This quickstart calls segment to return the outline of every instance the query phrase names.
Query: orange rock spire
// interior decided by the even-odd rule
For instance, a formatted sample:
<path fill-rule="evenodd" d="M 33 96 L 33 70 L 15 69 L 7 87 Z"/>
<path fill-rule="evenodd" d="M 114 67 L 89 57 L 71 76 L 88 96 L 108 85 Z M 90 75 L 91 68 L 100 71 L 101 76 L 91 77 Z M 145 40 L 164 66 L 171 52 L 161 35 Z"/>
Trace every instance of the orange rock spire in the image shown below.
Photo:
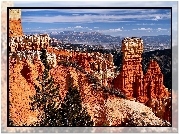
<path fill-rule="evenodd" d="M 11 37 L 18 36 L 22 36 L 23 34 L 23 32 L 21 22 L 21 9 L 9 9 L 9 36 Z"/>
<path fill-rule="evenodd" d="M 141 61 L 142 60 L 141 55 L 143 51 L 143 41 L 139 38 L 125 38 L 122 42 L 122 47 L 121 51 L 123 52 L 123 63 L 120 74 L 119 75 L 114 81 L 114 88 L 120 89 L 121 90 L 125 92 L 127 97 L 136 97 L 140 95 L 141 94 L 142 86 L 142 82 L 141 80 L 143 75 Z"/>
<path fill-rule="evenodd" d="M 152 108 L 153 112 L 159 117 L 163 119 L 165 119 L 171 122 L 170 113 L 171 109 L 167 110 L 165 105 L 164 104 L 170 105 L 169 93 L 165 87 L 163 83 L 163 75 L 160 68 L 159 64 L 154 60 L 151 60 L 148 67 L 147 73 L 144 76 L 142 69 L 142 64 L 141 64 L 143 48 L 143 41 L 139 38 L 125 38 L 122 42 L 122 47 L 121 51 L 123 52 L 123 64 L 121 68 L 120 74 L 113 80 L 114 88 L 116 88 L 122 91 L 126 94 L 127 98 L 130 99 L 132 98 Z"/>

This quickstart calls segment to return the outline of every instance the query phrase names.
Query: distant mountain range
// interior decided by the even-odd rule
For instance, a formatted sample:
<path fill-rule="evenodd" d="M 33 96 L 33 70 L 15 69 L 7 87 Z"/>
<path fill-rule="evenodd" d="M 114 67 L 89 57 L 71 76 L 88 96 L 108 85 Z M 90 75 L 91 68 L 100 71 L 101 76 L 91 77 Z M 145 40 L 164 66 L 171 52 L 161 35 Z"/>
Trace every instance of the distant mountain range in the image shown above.
<path fill-rule="evenodd" d="M 47 33 L 49 34 L 51 38 L 55 38 L 62 41 L 62 40 L 71 43 L 75 43 L 73 44 L 79 43 L 91 45 L 104 45 L 109 46 L 113 45 L 114 46 L 120 46 L 123 38 L 125 38 L 120 36 L 115 37 L 110 35 L 106 35 L 98 32 L 84 32 L 66 31 L 62 31 L 60 32 L 51 32 Z M 164 46 L 171 46 L 171 36 L 169 35 L 160 35 L 156 36 L 145 36 L 139 37 L 143 39 L 144 43 L 144 45 L 148 45 L 157 46 L 157 45 Z M 41 32 L 25 32 L 25 34 L 38 34 Z"/>

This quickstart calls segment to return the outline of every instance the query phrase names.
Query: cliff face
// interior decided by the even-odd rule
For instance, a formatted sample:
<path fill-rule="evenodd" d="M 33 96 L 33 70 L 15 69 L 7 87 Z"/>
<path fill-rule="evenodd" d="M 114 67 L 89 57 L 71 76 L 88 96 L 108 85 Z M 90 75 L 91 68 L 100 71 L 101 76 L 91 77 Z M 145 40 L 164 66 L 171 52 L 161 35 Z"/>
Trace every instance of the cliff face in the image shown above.
<path fill-rule="evenodd" d="M 17 65 L 17 63 L 15 59 L 11 59 L 10 64 L 10 78 L 9 86 L 10 84 L 9 90 L 10 98 L 10 115 L 11 119 L 15 122 L 16 125 L 21 125 L 25 124 L 29 125 L 34 122 L 32 121 L 37 121 L 37 116 L 38 112 L 36 111 L 34 112 L 30 110 L 30 106 L 29 104 L 31 101 L 29 97 L 35 95 L 35 91 L 34 86 L 39 84 L 37 80 L 36 79 L 42 72 L 44 68 L 42 63 L 38 60 L 33 64 L 27 60 L 20 61 Z M 73 84 L 72 85 L 77 87 L 79 89 L 82 101 L 83 107 L 87 107 L 87 111 L 91 116 L 93 120 L 96 124 L 100 124 L 100 120 L 101 120 L 99 115 L 103 109 L 104 102 L 103 93 L 92 88 L 92 86 L 89 82 L 88 77 L 87 79 L 86 75 L 72 67 L 68 67 L 60 66 L 60 65 L 53 68 L 50 71 L 50 75 L 54 78 L 55 84 L 60 84 L 59 94 L 61 95 L 62 99 L 63 100 L 66 95 L 68 89 L 69 83 L 69 78 L 70 76 L 73 80 Z"/>
<path fill-rule="evenodd" d="M 12 38 L 10 34 L 10 37 L 9 44 L 10 42 L 9 49 L 10 47 L 9 51 L 12 52 L 22 51 L 29 50 L 35 50 L 35 51 L 43 49 L 41 48 L 47 49 L 49 47 L 50 39 L 49 35 L 44 34 L 38 35 L 28 35 L 18 36 L 14 34 Z"/>
<path fill-rule="evenodd" d="M 29 97 L 35 95 L 35 93 L 34 84 L 38 84 L 38 82 L 36 80 L 40 73 L 41 74 L 43 70 L 43 66 L 41 62 L 37 60 L 35 64 L 28 63 L 30 62 L 28 60 L 20 61 L 20 63 L 18 65 L 16 59 L 14 59 L 10 61 L 9 70 L 9 99 L 10 103 L 9 110 L 11 119 L 13 120 L 16 125 L 20 125 L 20 126 L 24 124 L 30 125 L 33 121 L 37 121 L 37 116 L 38 112 L 37 111 L 33 112 L 30 109 L 29 101 L 30 103 L 31 101 Z"/>
<path fill-rule="evenodd" d="M 56 61 L 66 61 L 66 63 L 77 62 L 82 69 L 79 69 L 78 66 L 71 66 L 57 65 L 51 69 L 50 74 L 55 79 L 55 83 L 60 85 L 59 92 L 63 100 L 67 92 L 68 88 L 69 81 L 69 77 L 73 77 L 73 85 L 79 89 L 83 103 L 83 107 L 87 107 L 88 112 L 92 118 L 96 125 L 101 125 L 108 120 L 107 112 L 108 108 L 106 105 L 106 97 L 102 91 L 97 91 L 96 88 L 93 88 L 92 84 L 87 76 L 88 73 L 99 72 L 97 71 L 104 73 L 108 69 L 107 65 L 112 63 L 107 62 L 103 59 L 101 64 L 98 60 L 92 56 L 95 54 L 90 54 L 86 57 L 85 54 L 72 54 L 67 51 L 59 51 L 52 48 L 48 48 L 49 52 L 53 52 L 57 57 Z M 156 62 L 152 61 L 149 65 L 148 71 L 144 77 L 140 71 L 141 67 L 139 63 L 135 65 L 131 65 L 131 60 L 124 59 L 124 64 L 122 69 L 123 73 L 117 77 L 126 83 L 123 79 L 125 75 L 130 78 L 135 76 L 135 79 L 126 79 L 131 81 L 127 87 L 122 83 L 115 83 L 120 85 L 120 87 L 124 86 L 124 90 L 127 95 L 130 99 L 136 97 L 137 101 L 145 103 L 148 106 L 152 108 L 154 113 L 163 119 L 169 120 L 168 116 L 171 117 L 170 112 L 165 109 L 170 106 L 167 100 L 163 100 L 163 97 L 167 94 L 164 87 L 162 88 L 162 76 L 159 67 Z M 12 117 L 17 124 L 27 123 L 28 124 L 33 123 L 27 119 L 27 117 L 36 119 L 37 120 L 34 112 L 30 111 L 30 106 L 23 104 L 17 107 L 16 102 L 20 102 L 23 100 L 15 97 L 15 91 L 20 85 L 13 84 L 23 82 L 25 86 L 18 89 L 19 93 L 26 92 L 30 95 L 34 95 L 34 84 L 38 85 L 37 79 L 38 75 L 42 73 L 44 67 L 37 56 L 31 63 L 28 59 L 22 58 L 17 62 L 16 57 L 11 57 L 10 60 L 10 85 L 14 85 L 10 87 L 10 92 L 12 95 L 10 101 L 13 107 L 10 107 Z M 20 118 L 15 118 L 19 115 L 14 110 L 14 106 L 16 110 L 17 109 L 26 109 L 26 111 L 21 111 L 21 115 L 23 120 L 22 122 Z M 137 88 L 133 92 L 133 81 L 140 83 Z M 22 96 L 24 103 L 30 102 L 28 96 Z M 117 122 L 110 118 L 112 125 L 120 124 L 119 122 L 119 118 Z M 86 66 L 86 64 L 90 65 L 91 63 L 95 63 L 97 67 L 93 66 Z M 137 70 L 132 69 L 133 66 L 140 68 Z M 147 85 L 152 85 L 153 82 L 153 88 L 151 88 Z M 167 102 L 167 104 L 164 108 L 163 104 Z M 130 71 L 130 76 L 128 75 L 127 71 Z M 128 69 L 128 64 L 132 67 Z M 157 82 L 161 84 L 161 85 L 156 85 Z M 144 88 L 139 87 L 143 84 Z M 121 117 L 126 118 L 122 114 Z M 96 71 L 93 67 L 97 68 Z M 100 78 L 104 81 L 105 79 Z M 114 98 L 110 100 L 113 101 Z M 16 100 L 15 102 L 12 100 Z M 145 89 L 147 90 L 140 90 Z M 160 94 L 163 93 L 164 95 Z"/>

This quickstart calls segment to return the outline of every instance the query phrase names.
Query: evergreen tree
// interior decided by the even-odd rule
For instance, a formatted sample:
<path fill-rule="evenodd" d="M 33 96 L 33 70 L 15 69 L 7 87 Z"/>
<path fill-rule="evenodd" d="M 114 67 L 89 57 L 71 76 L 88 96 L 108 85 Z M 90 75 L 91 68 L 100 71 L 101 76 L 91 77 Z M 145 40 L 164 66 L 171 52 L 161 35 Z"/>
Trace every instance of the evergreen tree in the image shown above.
<path fill-rule="evenodd" d="M 59 86 L 54 86 L 54 81 L 52 77 L 49 77 L 49 70 L 50 68 L 48 64 L 47 59 L 46 51 L 44 48 L 41 52 L 41 56 L 40 57 L 42 62 L 45 67 L 45 69 L 43 73 L 41 79 L 39 75 L 38 79 L 40 86 L 35 85 L 36 94 L 32 97 L 31 98 L 32 102 L 33 101 L 31 104 L 32 108 L 30 109 L 41 111 L 41 112 L 38 118 L 40 119 L 40 122 L 38 122 L 34 125 L 39 126 L 58 126 L 60 125 L 60 121 L 59 123 L 58 118 L 60 118 L 59 112 L 58 111 L 60 98 L 59 91 Z"/>
<path fill-rule="evenodd" d="M 74 89 L 72 79 L 69 80 L 69 89 L 67 93 L 63 103 L 61 105 L 58 103 L 61 99 L 59 95 L 59 87 L 55 87 L 54 84 L 52 77 L 49 77 L 48 73 L 50 68 L 48 64 L 47 59 L 46 50 L 42 50 L 41 57 L 40 55 L 41 60 L 45 67 L 45 69 L 43 73 L 42 78 L 38 77 L 39 82 L 41 86 L 39 86 L 35 85 L 36 92 L 35 96 L 31 98 L 33 101 L 31 105 L 32 105 L 32 110 L 36 110 L 37 109 L 42 112 L 39 116 L 40 122 L 35 123 L 35 126 L 92 126 L 93 122 L 91 121 L 91 117 L 87 114 L 86 109 L 82 110 L 82 101 L 81 101 L 79 92 L 75 87 Z"/>
<path fill-rule="evenodd" d="M 62 116 L 61 122 L 62 124 L 62 126 L 93 126 L 93 121 L 91 121 L 91 118 L 86 111 L 86 109 L 82 109 L 82 102 L 81 100 L 79 91 L 74 87 L 69 87 L 69 89 L 67 93 L 65 99 L 64 97 L 64 101 L 61 105 L 60 112 Z"/>

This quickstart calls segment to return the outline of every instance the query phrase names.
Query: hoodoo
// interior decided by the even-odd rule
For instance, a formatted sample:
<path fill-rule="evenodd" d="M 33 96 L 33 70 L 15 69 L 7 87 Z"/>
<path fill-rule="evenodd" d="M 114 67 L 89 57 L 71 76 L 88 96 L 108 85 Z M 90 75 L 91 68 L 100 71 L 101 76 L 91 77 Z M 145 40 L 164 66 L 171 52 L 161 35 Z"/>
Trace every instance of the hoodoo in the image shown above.
<path fill-rule="evenodd" d="M 132 37 L 134 38 L 124 38 L 124 40 L 122 42 L 122 47 L 121 51 L 123 52 L 123 58 L 121 70 L 120 74 L 118 75 L 116 79 L 114 79 L 114 88 L 120 89 L 120 90 L 124 91 L 127 97 L 130 98 L 135 97 L 135 98 L 141 95 L 142 95 L 142 89 L 143 91 L 142 84 L 142 79 L 143 75 L 141 62 L 142 58 L 141 56 L 143 51 L 143 40 L 139 39 L 141 38 L 136 38 Z"/>
<path fill-rule="evenodd" d="M 122 65 L 120 72 L 120 74 L 113 80 L 114 88 L 123 91 L 126 95 L 128 99 L 134 99 L 139 102 L 143 103 L 148 106 L 152 108 L 154 113 L 158 113 L 159 117 L 171 122 L 171 118 L 165 115 L 171 115 L 171 109 L 167 110 L 166 106 L 169 105 L 170 101 L 169 97 L 169 93 L 166 87 L 164 86 L 163 81 L 163 75 L 160 68 L 159 64 L 154 60 L 152 59 L 149 64 L 147 72 L 145 75 L 143 74 L 141 60 L 142 60 L 143 46 L 143 40 L 139 38 L 133 37 L 131 38 L 125 38 L 122 42 L 122 48 L 121 50 L 123 54 L 123 58 Z"/>

